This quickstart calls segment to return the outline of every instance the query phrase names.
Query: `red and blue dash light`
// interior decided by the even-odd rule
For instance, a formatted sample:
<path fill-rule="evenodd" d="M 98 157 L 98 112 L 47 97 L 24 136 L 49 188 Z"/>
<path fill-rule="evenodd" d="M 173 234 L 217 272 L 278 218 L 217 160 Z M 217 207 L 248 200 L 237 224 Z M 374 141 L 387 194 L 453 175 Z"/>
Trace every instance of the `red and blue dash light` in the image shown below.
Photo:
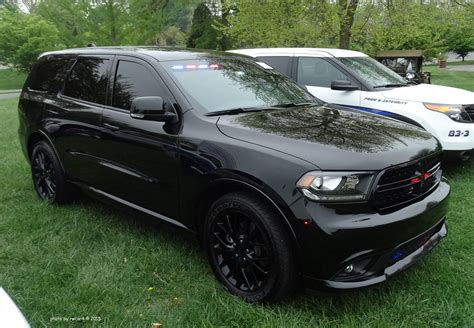
<path fill-rule="evenodd" d="M 194 64 L 188 64 L 186 65 L 176 65 L 172 66 L 172 69 L 175 70 L 187 70 L 206 69 L 218 69 L 220 68 L 218 64 L 202 64 L 198 65 Z"/>

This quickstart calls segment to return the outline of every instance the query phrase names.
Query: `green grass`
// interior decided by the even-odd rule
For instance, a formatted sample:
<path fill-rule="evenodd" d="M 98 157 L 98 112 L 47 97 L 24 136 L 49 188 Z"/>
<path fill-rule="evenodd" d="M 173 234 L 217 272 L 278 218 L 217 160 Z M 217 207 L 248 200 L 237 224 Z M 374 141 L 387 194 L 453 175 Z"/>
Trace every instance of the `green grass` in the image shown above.
<path fill-rule="evenodd" d="M 432 73 L 432 78 L 431 80 L 433 84 L 436 84 L 450 86 L 465 89 L 470 91 L 474 91 L 474 72 L 467 72 L 451 71 L 446 69 L 442 69 L 437 67 L 428 67 L 424 70 Z"/>
<path fill-rule="evenodd" d="M 330 296 L 309 296 L 301 293 L 277 305 L 250 305 L 230 295 L 215 282 L 204 253 L 191 236 L 167 226 L 150 222 L 136 213 L 121 211 L 86 198 L 67 206 L 52 206 L 39 202 L 33 190 L 29 168 L 21 152 L 16 133 L 17 126 L 16 99 L 0 100 L 0 284 L 12 296 L 33 327 L 50 326 L 69 326 L 71 322 L 51 321 L 54 317 L 73 317 L 100 316 L 101 322 L 89 321 L 83 324 L 89 326 L 126 327 L 149 327 L 152 322 L 162 323 L 166 327 L 189 326 L 267 327 L 473 327 L 474 323 L 474 211 L 472 204 L 474 189 L 474 161 L 450 166 L 445 172 L 451 181 L 453 189 L 448 217 L 449 235 L 444 241 L 417 265 L 376 287 L 356 292 Z"/>
<path fill-rule="evenodd" d="M 15 69 L 1 69 L 0 72 L 0 90 L 9 90 L 20 89 L 22 88 L 27 76 L 27 73 L 21 72 Z"/>

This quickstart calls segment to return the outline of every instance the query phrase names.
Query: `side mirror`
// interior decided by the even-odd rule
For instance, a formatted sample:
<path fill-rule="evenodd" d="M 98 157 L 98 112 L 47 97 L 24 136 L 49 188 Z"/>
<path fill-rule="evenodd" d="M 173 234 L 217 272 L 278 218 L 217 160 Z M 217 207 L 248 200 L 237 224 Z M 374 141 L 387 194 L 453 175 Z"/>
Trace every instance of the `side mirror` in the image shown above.
<path fill-rule="evenodd" d="M 130 110 L 130 117 L 137 119 L 154 121 L 165 122 L 177 122 L 177 113 L 172 109 L 168 109 L 169 105 L 165 104 L 162 97 L 154 96 L 147 97 L 137 97 L 133 99 Z"/>
<path fill-rule="evenodd" d="M 359 87 L 355 85 L 353 85 L 350 81 L 344 80 L 333 80 L 331 84 L 331 88 L 332 90 L 349 91 L 359 90 Z"/>

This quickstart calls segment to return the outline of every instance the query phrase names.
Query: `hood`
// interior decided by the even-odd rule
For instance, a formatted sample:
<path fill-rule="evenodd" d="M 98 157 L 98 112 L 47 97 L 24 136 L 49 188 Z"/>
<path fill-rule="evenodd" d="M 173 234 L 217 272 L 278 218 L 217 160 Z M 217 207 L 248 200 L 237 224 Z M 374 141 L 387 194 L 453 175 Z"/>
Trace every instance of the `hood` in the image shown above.
<path fill-rule="evenodd" d="M 458 104 L 462 105 L 469 104 L 474 104 L 474 93 L 472 92 L 461 89 L 443 86 L 427 84 L 420 84 L 411 86 L 396 88 L 382 92 L 384 97 L 391 99 L 422 102 L 442 104 Z"/>
<path fill-rule="evenodd" d="M 236 116 L 221 116 L 217 122 L 218 129 L 226 136 L 276 150 L 304 160 L 324 170 L 378 170 L 425 156 L 433 152 L 441 150 L 439 142 L 428 133 L 421 129 L 395 120 L 371 114 L 366 114 L 343 107 L 327 106 L 316 106 L 300 107 L 275 111 L 268 111 L 243 114 Z"/>

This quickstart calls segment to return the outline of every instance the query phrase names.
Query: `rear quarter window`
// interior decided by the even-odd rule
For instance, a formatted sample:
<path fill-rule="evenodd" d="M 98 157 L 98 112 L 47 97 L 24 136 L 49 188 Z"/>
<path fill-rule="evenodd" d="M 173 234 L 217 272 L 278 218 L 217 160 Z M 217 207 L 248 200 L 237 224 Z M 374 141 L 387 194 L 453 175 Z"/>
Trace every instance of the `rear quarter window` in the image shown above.
<path fill-rule="evenodd" d="M 293 57 L 283 56 L 260 56 L 262 57 L 257 57 L 258 60 L 267 64 L 278 71 L 286 75 L 286 76 L 290 76 L 291 74 L 291 58 Z"/>
<path fill-rule="evenodd" d="M 50 93 L 56 91 L 58 91 L 67 72 L 72 65 L 74 60 L 71 58 L 52 58 L 40 60 L 34 65 L 27 81 L 27 85 L 30 90 Z"/>

